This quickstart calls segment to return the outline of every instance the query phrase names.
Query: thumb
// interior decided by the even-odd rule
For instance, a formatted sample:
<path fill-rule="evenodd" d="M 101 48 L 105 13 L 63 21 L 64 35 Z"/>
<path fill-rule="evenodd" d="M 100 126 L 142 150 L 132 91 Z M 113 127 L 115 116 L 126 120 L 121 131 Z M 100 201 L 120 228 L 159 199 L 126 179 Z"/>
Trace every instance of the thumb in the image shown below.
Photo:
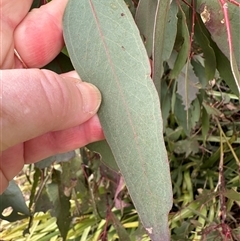
<path fill-rule="evenodd" d="M 61 76 L 49 70 L 29 69 L 19 69 L 15 70 L 0 70 L 0 93 L 2 93 L 0 100 L 0 108 L 1 110 L 0 117 L 2 121 L 2 132 L 0 144 L 1 144 L 0 151 L 4 150 L 19 143 L 26 141 L 48 132 L 53 131 L 62 130 L 82 124 L 92 117 L 97 111 L 100 105 L 101 97 L 99 90 L 94 86 L 88 83 L 82 82 L 78 79 L 70 77 L 66 75 Z"/>

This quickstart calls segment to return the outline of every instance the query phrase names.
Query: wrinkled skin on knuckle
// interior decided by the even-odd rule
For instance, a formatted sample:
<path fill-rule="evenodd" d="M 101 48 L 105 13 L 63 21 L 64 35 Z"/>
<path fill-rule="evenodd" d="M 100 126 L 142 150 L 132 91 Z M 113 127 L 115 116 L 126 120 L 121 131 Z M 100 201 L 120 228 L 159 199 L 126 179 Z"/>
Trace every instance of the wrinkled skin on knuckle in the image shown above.
<path fill-rule="evenodd" d="M 42 96 L 43 101 L 42 105 L 45 107 L 45 111 L 47 115 L 50 115 L 49 119 L 53 120 L 51 131 L 58 129 L 58 126 L 61 121 L 65 121 L 69 118 L 68 113 L 70 112 L 67 110 L 72 109 L 72 106 L 71 106 L 73 102 L 71 98 L 71 91 L 65 83 L 59 78 L 57 78 L 56 74 L 48 70 L 41 70 L 41 73 L 42 77 L 39 82 L 40 82 L 39 86 L 40 96 Z"/>

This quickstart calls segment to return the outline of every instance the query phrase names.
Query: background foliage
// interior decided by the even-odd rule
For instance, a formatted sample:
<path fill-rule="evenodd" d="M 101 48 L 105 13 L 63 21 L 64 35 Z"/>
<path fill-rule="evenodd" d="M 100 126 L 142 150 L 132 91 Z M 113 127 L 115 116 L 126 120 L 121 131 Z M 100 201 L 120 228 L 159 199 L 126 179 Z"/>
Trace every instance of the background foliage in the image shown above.
<path fill-rule="evenodd" d="M 214 0 L 210 1 L 172 1 L 170 9 L 166 1 L 137 1 L 125 0 L 136 22 L 153 68 L 152 76 L 161 101 L 165 144 L 167 149 L 170 166 L 173 191 L 173 206 L 169 215 L 169 225 L 171 233 L 171 240 L 240 240 L 240 160 L 240 135 L 239 74 L 240 65 L 239 36 L 239 21 L 240 11 L 239 0 L 233 1 Z M 97 154 L 91 150 L 97 151 L 99 146 L 95 144 L 75 151 L 51 157 L 34 165 L 27 166 L 0 198 L 1 206 L 1 239 L 8 240 L 150 240 L 141 224 L 122 177 L 116 170 L 115 164 L 110 168 L 105 165 L 112 157 L 107 153 Z M 59 73 L 73 69 L 65 48 L 46 68 Z M 43 2 L 34 0 L 35 7 L 39 7 Z M 228 3 L 227 16 L 223 6 Z M 230 23 L 231 37 L 229 40 L 229 29 L 227 23 Z"/>

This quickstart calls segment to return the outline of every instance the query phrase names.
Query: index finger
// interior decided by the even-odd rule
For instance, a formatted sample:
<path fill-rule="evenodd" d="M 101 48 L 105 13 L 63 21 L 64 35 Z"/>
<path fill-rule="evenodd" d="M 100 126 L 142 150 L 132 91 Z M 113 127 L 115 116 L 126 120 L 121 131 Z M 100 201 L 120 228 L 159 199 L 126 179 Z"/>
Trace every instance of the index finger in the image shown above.
<path fill-rule="evenodd" d="M 39 68 L 42 67 L 54 59 L 64 46 L 62 31 L 62 20 L 65 8 L 68 0 L 53 0 L 45 5 L 44 5 L 37 9 L 33 9 L 31 12 L 30 11 L 24 19 L 18 26 L 15 31 L 14 36 L 14 44 L 17 51 L 24 63 L 29 67 L 35 67 Z"/>
<path fill-rule="evenodd" d="M 31 69 L 19 69 L 15 70 L 4 70 L 0 71 L 1 91 L 2 94 L 0 104 L 0 118 L 2 130 L 0 138 L 0 151 L 5 150 L 15 145 L 37 137 L 49 132 L 67 129 L 81 124 L 87 121 L 96 113 L 101 101 L 101 95 L 98 89 L 92 85 L 70 77 L 63 77 L 47 70 Z"/>

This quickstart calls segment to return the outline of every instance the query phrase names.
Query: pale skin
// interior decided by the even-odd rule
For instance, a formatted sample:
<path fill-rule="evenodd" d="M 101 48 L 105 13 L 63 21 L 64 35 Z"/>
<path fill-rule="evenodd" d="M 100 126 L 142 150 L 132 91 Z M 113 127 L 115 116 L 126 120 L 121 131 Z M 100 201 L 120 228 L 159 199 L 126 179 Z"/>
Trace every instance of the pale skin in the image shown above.
<path fill-rule="evenodd" d="M 62 19 L 67 0 L 54 0 L 38 9 L 28 12 L 33 0 L 0 0 L 0 7 L 0 75 L 0 149 L 1 153 L 0 160 L 0 194 L 7 188 L 8 184 L 21 170 L 26 163 L 33 163 L 55 154 L 69 151 L 104 138 L 103 132 L 97 114 L 101 99 L 101 95 L 97 88 L 87 83 L 83 83 L 75 72 L 58 75 L 52 71 L 40 69 L 54 58 L 61 50 L 64 45 L 62 33 Z M 23 64 L 14 53 L 14 48 L 20 54 Z"/>

